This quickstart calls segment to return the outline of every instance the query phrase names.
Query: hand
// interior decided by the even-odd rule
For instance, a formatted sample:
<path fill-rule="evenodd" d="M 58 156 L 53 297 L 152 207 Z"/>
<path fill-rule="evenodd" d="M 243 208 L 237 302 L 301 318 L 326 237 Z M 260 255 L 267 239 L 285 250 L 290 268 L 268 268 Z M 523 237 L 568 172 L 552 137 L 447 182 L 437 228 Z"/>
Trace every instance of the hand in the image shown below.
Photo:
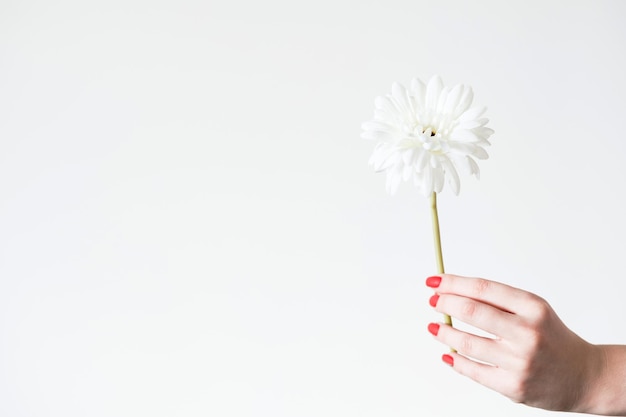
<path fill-rule="evenodd" d="M 546 301 L 537 295 L 493 281 L 445 274 L 427 279 L 427 285 L 437 291 L 429 301 L 436 311 L 447 314 L 459 320 L 493 335 L 493 337 L 485 337 L 465 332 L 442 323 L 432 323 L 427 327 L 438 341 L 457 351 L 443 355 L 443 360 L 459 373 L 468 377 L 485 386 L 499 392 L 514 401 L 549 410 L 584 412 L 588 410 L 590 388 L 597 379 L 604 363 L 601 348 L 586 342 L 566 327 Z"/>

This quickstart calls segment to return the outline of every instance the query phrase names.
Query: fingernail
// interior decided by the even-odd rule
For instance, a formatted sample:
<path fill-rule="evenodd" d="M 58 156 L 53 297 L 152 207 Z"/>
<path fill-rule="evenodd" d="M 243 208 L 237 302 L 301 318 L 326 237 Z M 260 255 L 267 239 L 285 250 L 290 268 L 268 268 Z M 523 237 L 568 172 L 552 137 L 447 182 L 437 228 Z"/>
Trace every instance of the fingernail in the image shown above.
<path fill-rule="evenodd" d="M 440 287 L 439 286 L 441 282 L 441 277 L 437 276 L 430 276 L 432 277 L 428 277 L 426 281 L 426 285 L 429 287 L 434 288 Z"/>
<path fill-rule="evenodd" d="M 428 330 L 432 335 L 437 336 L 440 326 L 439 324 L 435 323 L 430 323 L 428 326 Z"/>
<path fill-rule="evenodd" d="M 451 355 L 445 354 L 441 356 L 443 357 L 442 358 L 443 362 L 450 366 L 453 366 L 454 364 L 454 359 Z"/>
<path fill-rule="evenodd" d="M 429 303 L 432 307 L 436 307 L 439 297 L 438 293 L 429 298 Z"/>

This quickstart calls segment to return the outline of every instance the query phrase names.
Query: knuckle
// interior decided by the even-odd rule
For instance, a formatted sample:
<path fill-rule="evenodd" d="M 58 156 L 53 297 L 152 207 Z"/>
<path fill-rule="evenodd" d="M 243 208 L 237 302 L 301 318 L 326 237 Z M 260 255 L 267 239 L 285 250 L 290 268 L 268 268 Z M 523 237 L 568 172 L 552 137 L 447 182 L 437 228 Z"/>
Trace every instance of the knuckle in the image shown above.
<path fill-rule="evenodd" d="M 478 308 L 478 304 L 476 302 L 472 301 L 465 301 L 462 306 L 462 314 L 463 318 L 468 319 L 474 318 L 476 316 Z"/>
<path fill-rule="evenodd" d="M 528 400 L 528 385 L 525 379 L 519 378 L 515 379 L 510 382 L 509 392 L 505 395 L 515 403 L 526 403 Z"/>
<path fill-rule="evenodd" d="M 535 356 L 542 348 L 544 343 L 544 337 L 538 329 L 534 327 L 527 327 L 522 333 L 523 336 L 520 340 L 522 341 L 518 344 L 519 354 L 521 358 L 526 358 L 522 371 L 526 369 L 530 364 L 530 362 Z"/>
<path fill-rule="evenodd" d="M 532 307 L 536 315 L 544 315 L 546 311 L 547 307 L 547 303 L 544 299 L 537 297 L 539 298 L 534 299 L 534 302 L 532 303 Z"/>
<path fill-rule="evenodd" d="M 473 283 L 472 293 L 475 298 L 479 298 L 479 299 L 489 290 L 491 286 L 491 282 L 485 279 L 481 278 L 477 278 Z"/>
<path fill-rule="evenodd" d="M 469 366 L 465 367 L 457 366 L 455 365 L 456 370 L 462 375 L 472 380 L 480 383 L 482 380 L 483 375 L 480 367 L 476 366 Z"/>
<path fill-rule="evenodd" d="M 552 309 L 548 302 L 544 299 L 540 297 L 536 296 L 528 303 L 531 307 L 531 319 L 536 323 L 542 323 L 549 319 L 552 313 Z"/>
<path fill-rule="evenodd" d="M 541 333 L 537 331 L 529 332 L 527 340 L 527 351 L 526 353 L 528 357 L 533 357 L 535 353 L 541 350 L 543 345 L 543 337 Z"/>
<path fill-rule="evenodd" d="M 517 367 L 515 368 L 517 377 L 522 381 L 526 381 L 531 378 L 534 372 L 534 365 L 533 361 L 534 361 L 533 357 L 534 353 L 530 350 L 528 354 L 522 353 L 517 364 Z"/>
<path fill-rule="evenodd" d="M 474 342 L 472 336 L 468 334 L 464 334 L 466 335 L 461 336 L 460 341 L 459 339 L 458 349 L 461 353 L 466 354 L 471 354 L 474 350 Z"/>

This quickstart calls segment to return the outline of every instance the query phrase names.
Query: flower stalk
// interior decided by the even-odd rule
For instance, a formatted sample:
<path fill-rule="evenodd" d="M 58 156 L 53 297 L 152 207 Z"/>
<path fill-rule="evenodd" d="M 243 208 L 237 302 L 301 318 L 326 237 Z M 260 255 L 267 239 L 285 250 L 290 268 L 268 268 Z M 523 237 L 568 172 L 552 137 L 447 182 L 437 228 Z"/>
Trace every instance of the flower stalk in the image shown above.
<path fill-rule="evenodd" d="M 437 207 L 437 192 L 432 192 L 430 197 L 433 231 L 435 249 L 435 253 L 438 273 L 441 274 L 445 274 L 444 266 L 441 243 L 439 223 Z M 444 323 L 448 325 L 452 326 L 452 320 L 450 316 L 444 313 Z"/>

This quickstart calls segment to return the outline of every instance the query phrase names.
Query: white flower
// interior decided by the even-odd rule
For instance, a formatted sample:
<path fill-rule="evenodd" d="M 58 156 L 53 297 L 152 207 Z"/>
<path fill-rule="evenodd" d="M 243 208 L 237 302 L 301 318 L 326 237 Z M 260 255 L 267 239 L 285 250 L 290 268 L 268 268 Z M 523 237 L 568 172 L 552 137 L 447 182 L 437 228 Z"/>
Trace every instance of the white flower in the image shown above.
<path fill-rule="evenodd" d="M 473 95 L 471 87 L 459 84 L 451 88 L 444 86 L 440 77 L 433 76 L 426 86 L 420 79 L 412 79 L 410 90 L 397 83 L 393 84 L 391 94 L 376 99 L 374 119 L 363 124 L 362 138 L 379 141 L 369 161 L 377 172 L 387 171 L 387 189 L 391 194 L 395 193 L 401 181 L 413 181 L 426 197 L 433 192 L 442 192 L 445 177 L 457 196 L 460 189 L 460 181 L 457 168 L 467 174 L 479 177 L 479 168 L 475 159 L 487 159 L 488 155 L 484 147 L 490 145 L 488 139 L 494 131 L 486 126 L 489 119 L 482 117 L 486 108 L 471 107 Z"/>

